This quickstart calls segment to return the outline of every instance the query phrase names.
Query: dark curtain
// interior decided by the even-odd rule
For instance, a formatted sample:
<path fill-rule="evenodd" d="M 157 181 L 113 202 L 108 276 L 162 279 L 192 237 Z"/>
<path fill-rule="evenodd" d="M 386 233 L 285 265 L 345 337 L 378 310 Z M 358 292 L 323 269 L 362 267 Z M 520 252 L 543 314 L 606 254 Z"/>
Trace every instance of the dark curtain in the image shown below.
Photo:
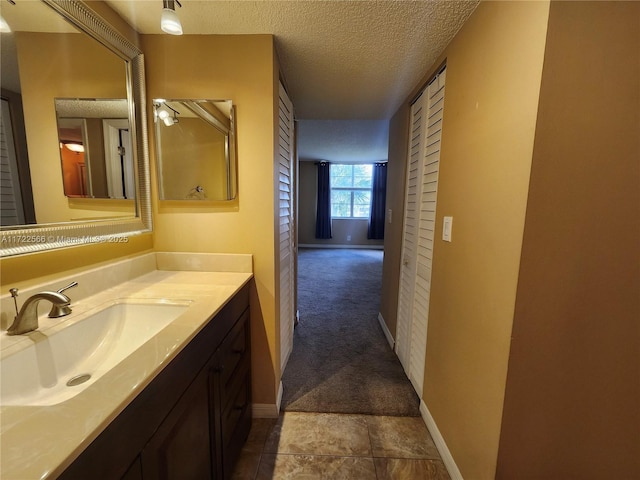
<path fill-rule="evenodd" d="M 317 167 L 317 202 L 316 225 L 316 232 L 315 237 L 319 239 L 328 239 L 332 238 L 331 229 L 330 179 L 330 164 L 327 162 L 316 163 Z"/>
<path fill-rule="evenodd" d="M 387 163 L 376 163 L 373 169 L 371 205 L 367 239 L 384 239 L 386 193 L 387 167 Z"/>

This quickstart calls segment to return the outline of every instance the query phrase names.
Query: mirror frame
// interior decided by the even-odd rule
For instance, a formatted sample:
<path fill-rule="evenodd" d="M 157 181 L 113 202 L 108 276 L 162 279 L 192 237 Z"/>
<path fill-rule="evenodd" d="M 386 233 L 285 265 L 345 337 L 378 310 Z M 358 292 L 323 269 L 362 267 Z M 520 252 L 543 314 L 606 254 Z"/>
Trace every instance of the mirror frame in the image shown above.
<path fill-rule="evenodd" d="M 121 241 L 126 237 L 150 232 L 152 228 L 148 139 L 144 66 L 144 57 L 142 51 L 121 34 L 80 0 L 41 0 L 81 31 L 90 36 L 124 60 L 126 64 L 127 92 L 130 126 L 133 139 L 133 156 L 136 167 L 136 216 L 113 219 L 28 225 L 0 231 L 0 257 L 45 251 L 73 246 Z"/>

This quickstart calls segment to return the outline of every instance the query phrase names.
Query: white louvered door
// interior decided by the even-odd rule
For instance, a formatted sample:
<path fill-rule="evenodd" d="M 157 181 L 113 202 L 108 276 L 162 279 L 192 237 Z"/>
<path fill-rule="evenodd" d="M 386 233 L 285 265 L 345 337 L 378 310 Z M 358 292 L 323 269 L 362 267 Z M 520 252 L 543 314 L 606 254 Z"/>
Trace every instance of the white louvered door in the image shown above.
<path fill-rule="evenodd" d="M 445 73 L 443 70 L 428 86 L 426 90 L 427 120 L 426 137 L 423 146 L 424 157 L 423 162 L 416 267 L 415 289 L 413 305 L 409 370 L 409 377 L 416 390 L 421 394 L 423 387 L 425 362 L 426 358 L 427 330 L 431 284 L 431 276 L 433 256 L 433 246 L 435 235 L 435 220 L 441 139 L 444 98 L 444 87 Z"/>
<path fill-rule="evenodd" d="M 418 203 L 420 195 L 419 189 L 420 185 L 418 181 L 421 175 L 422 144 L 425 136 L 426 111 L 423 107 L 424 93 L 414 103 L 411 108 L 410 132 L 408 149 L 409 153 L 407 172 L 402 255 L 402 265 L 400 277 L 396 342 L 395 346 L 396 352 L 407 374 L 409 369 L 412 308 L 413 302 L 416 263 L 418 218 L 419 207 Z"/>
<path fill-rule="evenodd" d="M 403 356 L 398 355 L 416 391 L 421 395 L 423 387 L 427 339 L 427 331 L 431 285 L 431 275 L 435 234 L 436 206 L 444 100 L 445 70 L 442 70 L 430 83 L 414 106 L 421 103 L 416 109 L 422 112 L 423 129 L 424 135 L 419 141 L 418 166 L 413 168 L 414 143 L 410 147 L 410 173 L 408 177 L 407 200 L 407 212 L 405 216 L 405 237 L 403 243 L 403 265 L 399 303 L 398 328 L 400 337 L 400 324 L 402 319 L 403 333 L 407 342 Z M 412 171 L 417 175 L 416 186 L 412 185 Z M 404 296 L 404 290 L 412 292 L 410 298 Z M 409 229 L 413 230 L 411 235 L 406 235 Z"/>
<path fill-rule="evenodd" d="M 295 277 L 294 273 L 295 261 L 295 243 L 293 179 L 294 145 L 293 108 L 292 103 L 282 85 L 280 83 L 279 98 L 279 131 L 278 140 L 279 144 L 277 162 L 278 205 L 277 209 L 279 241 L 277 247 L 277 251 L 279 267 L 279 300 L 281 373 L 284 370 L 293 347 Z"/>

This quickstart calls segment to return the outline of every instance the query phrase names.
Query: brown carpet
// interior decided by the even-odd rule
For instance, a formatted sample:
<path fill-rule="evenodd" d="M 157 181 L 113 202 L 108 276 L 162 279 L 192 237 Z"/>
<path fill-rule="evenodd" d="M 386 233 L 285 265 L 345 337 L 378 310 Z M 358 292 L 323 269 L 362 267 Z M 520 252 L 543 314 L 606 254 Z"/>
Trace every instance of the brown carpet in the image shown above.
<path fill-rule="evenodd" d="M 419 416 L 419 400 L 397 357 L 390 347 L 377 320 L 381 289 L 383 252 L 379 250 L 333 249 L 299 249 L 298 297 L 300 321 L 294 332 L 294 347 L 283 376 L 283 392 L 282 410 L 290 411 L 364 414 L 398 416 Z"/>

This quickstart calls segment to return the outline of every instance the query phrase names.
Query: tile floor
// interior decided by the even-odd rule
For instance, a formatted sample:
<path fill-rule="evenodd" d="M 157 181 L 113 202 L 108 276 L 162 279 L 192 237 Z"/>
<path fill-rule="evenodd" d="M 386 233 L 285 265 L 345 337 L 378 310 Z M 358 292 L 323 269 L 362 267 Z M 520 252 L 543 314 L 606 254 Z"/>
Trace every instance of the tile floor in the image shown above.
<path fill-rule="evenodd" d="M 402 417 L 286 412 L 277 419 L 254 419 L 251 431 L 233 476 L 234 480 L 344 479 L 349 480 L 450 480 L 449 476 L 422 419 L 418 417 Z"/>

